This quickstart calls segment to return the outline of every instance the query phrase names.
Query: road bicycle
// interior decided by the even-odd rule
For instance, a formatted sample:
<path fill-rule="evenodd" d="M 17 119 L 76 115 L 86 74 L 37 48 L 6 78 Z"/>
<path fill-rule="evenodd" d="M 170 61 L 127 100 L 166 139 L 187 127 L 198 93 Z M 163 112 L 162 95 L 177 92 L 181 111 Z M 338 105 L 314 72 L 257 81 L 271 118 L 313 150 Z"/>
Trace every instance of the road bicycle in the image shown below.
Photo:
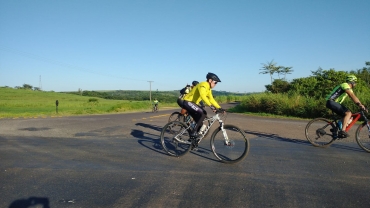
<path fill-rule="evenodd" d="M 307 139 L 313 146 L 320 147 L 325 147 L 329 146 L 336 140 L 343 139 L 337 136 L 340 130 L 339 126 L 340 126 L 338 122 L 343 118 L 341 118 L 332 113 L 333 117 L 332 119 L 320 118 L 316 118 L 310 121 L 307 125 L 305 129 L 305 135 Z M 370 125 L 369 121 L 366 116 L 364 110 L 360 110 L 359 112 L 353 113 L 351 117 L 353 121 L 345 128 L 347 133 L 355 123 L 361 118 L 364 120 L 362 124 L 359 125 L 356 131 L 355 136 L 357 144 L 364 150 L 367 152 L 370 152 Z"/>
<path fill-rule="evenodd" d="M 154 113 L 158 112 L 158 108 L 157 105 L 153 104 L 152 109 L 153 114 Z"/>
<path fill-rule="evenodd" d="M 181 121 L 172 121 L 166 124 L 163 128 L 160 135 L 161 144 L 163 148 L 169 155 L 177 157 L 183 156 L 191 150 L 196 150 L 199 144 L 208 132 L 214 123 L 218 120 L 219 127 L 214 130 L 211 136 L 210 143 L 211 149 L 216 158 L 222 162 L 227 163 L 235 163 L 244 159 L 247 155 L 249 151 L 249 141 L 244 132 L 237 126 L 228 124 L 224 124 L 223 119 L 226 119 L 227 115 L 224 111 L 216 111 L 215 115 L 205 119 L 203 123 L 206 127 L 203 134 L 198 134 L 201 136 L 195 139 L 190 138 L 191 128 L 192 127 Z"/>

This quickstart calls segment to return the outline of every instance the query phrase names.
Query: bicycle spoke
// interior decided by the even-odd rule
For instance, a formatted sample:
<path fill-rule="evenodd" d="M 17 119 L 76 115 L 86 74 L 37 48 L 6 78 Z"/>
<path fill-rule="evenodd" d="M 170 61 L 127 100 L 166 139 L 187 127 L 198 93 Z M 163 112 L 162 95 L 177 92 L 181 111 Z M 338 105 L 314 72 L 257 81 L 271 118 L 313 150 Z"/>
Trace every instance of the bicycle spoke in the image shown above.
<path fill-rule="evenodd" d="M 370 152 L 370 137 L 368 128 L 366 124 L 361 124 L 356 131 L 356 141 L 361 148 L 367 152 Z"/>
<path fill-rule="evenodd" d="M 184 120 L 184 118 L 182 114 L 178 112 L 175 112 L 171 114 L 169 118 L 168 122 L 175 121 L 179 121 L 183 122 Z"/>
<path fill-rule="evenodd" d="M 224 125 L 225 133 L 220 129 L 216 129 L 214 133 L 212 134 L 211 139 L 211 147 L 214 154 L 221 162 L 229 163 L 233 163 L 238 162 L 245 158 L 247 156 L 249 149 L 249 142 L 242 131 L 238 127 L 231 125 Z M 225 141 L 225 136 L 228 138 Z"/>
<path fill-rule="evenodd" d="M 305 129 L 305 134 L 308 141 L 313 145 L 317 147 L 324 147 L 328 146 L 334 141 L 334 137 L 333 135 L 337 134 L 338 129 L 328 120 L 324 118 L 317 118 L 312 120 L 307 124 L 307 125 Z"/>
<path fill-rule="evenodd" d="M 190 151 L 191 143 L 187 141 L 190 139 L 186 124 L 180 122 L 174 121 L 165 125 L 161 133 L 161 142 L 162 146 L 166 152 L 172 156 L 176 156 L 178 157 L 183 155 Z"/>

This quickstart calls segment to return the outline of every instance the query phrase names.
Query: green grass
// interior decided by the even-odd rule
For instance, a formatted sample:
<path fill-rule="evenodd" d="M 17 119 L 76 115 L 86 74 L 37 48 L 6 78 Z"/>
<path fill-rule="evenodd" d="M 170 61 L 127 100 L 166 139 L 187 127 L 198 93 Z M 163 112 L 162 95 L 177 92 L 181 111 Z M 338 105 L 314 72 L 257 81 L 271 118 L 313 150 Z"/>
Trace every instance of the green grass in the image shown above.
<path fill-rule="evenodd" d="M 100 98 L 82 96 L 64 93 L 50 92 L 36 91 L 19 89 L 5 88 L 0 88 L 0 118 L 29 117 L 58 116 L 70 116 L 74 115 L 97 114 L 118 113 L 140 111 L 150 110 L 152 105 L 147 101 L 137 101 L 115 100 L 108 100 Z M 177 107 L 176 103 L 171 104 L 166 104 L 167 107 Z M 56 100 L 60 101 L 57 109 L 56 106 Z M 160 104 L 160 108 L 165 106 Z"/>

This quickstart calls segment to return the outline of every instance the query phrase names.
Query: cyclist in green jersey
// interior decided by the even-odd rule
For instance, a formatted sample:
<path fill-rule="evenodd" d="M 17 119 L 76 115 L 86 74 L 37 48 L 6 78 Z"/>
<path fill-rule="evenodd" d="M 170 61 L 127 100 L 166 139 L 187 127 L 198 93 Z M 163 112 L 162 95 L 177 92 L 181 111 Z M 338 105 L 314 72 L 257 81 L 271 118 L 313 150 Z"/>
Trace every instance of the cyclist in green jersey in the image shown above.
<path fill-rule="evenodd" d="M 153 101 L 154 107 L 158 109 L 158 105 L 159 101 L 155 98 Z"/>
<path fill-rule="evenodd" d="M 214 99 L 212 93 L 211 89 L 215 87 L 217 83 L 221 81 L 216 74 L 209 73 L 205 76 L 207 80 L 196 85 L 184 98 L 183 106 L 192 117 L 196 123 L 196 125 L 193 129 L 190 136 L 194 138 L 198 137 L 197 130 L 201 127 L 203 122 L 206 117 L 206 111 L 200 106 L 200 102 L 202 101 L 209 106 L 215 113 L 217 108 L 221 111 L 224 111 Z"/>
<path fill-rule="evenodd" d="M 326 98 L 327 102 L 326 103 L 326 107 L 330 109 L 337 114 L 343 117 L 342 122 L 343 123 L 342 128 L 338 135 L 339 137 L 344 138 L 348 137 L 349 136 L 347 132 L 345 131 L 347 125 L 344 125 L 348 123 L 350 119 L 352 114 L 350 110 L 343 105 L 341 104 L 345 99 L 348 95 L 360 108 L 365 109 L 365 106 L 361 104 L 360 100 L 357 98 L 352 89 L 356 86 L 357 77 L 353 75 L 348 75 L 346 78 L 346 82 L 336 86 Z"/>

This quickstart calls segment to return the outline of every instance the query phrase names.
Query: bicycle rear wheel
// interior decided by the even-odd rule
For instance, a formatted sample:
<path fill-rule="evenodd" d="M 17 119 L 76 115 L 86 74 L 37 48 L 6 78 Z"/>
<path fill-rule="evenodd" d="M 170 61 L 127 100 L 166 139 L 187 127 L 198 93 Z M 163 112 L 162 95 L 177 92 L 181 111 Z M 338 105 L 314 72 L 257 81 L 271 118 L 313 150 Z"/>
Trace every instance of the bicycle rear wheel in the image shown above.
<path fill-rule="evenodd" d="M 237 127 L 233 125 L 224 125 L 225 132 L 222 131 L 221 128 L 217 128 L 213 133 L 210 140 L 211 148 L 216 158 L 225 163 L 235 163 L 240 161 L 244 159 L 247 155 L 249 151 L 249 141 L 246 137 L 243 131 Z M 225 136 L 227 136 L 229 140 L 227 145 L 225 141 Z"/>
<path fill-rule="evenodd" d="M 184 122 L 185 120 L 184 116 L 179 112 L 173 112 L 170 116 L 168 120 L 169 121 L 167 122 L 176 121 Z"/>
<path fill-rule="evenodd" d="M 369 152 L 370 154 L 370 139 L 369 130 L 366 124 L 367 123 L 363 123 L 357 128 L 356 133 L 356 141 L 361 148 L 367 152 Z"/>
<path fill-rule="evenodd" d="M 330 145 L 335 139 L 334 138 L 333 133 L 336 134 L 338 130 L 337 129 L 333 122 L 327 119 L 323 118 L 317 118 L 312 120 L 306 125 L 305 132 L 306 139 L 314 146 L 317 147 L 326 147 Z"/>
<path fill-rule="evenodd" d="M 190 139 L 190 131 L 187 125 L 181 122 L 177 121 L 173 121 L 168 123 L 162 128 L 161 135 L 160 134 L 161 143 L 163 148 L 168 154 L 172 156 L 179 157 L 185 154 L 190 151 L 191 147 L 191 142 L 187 141 Z"/>

